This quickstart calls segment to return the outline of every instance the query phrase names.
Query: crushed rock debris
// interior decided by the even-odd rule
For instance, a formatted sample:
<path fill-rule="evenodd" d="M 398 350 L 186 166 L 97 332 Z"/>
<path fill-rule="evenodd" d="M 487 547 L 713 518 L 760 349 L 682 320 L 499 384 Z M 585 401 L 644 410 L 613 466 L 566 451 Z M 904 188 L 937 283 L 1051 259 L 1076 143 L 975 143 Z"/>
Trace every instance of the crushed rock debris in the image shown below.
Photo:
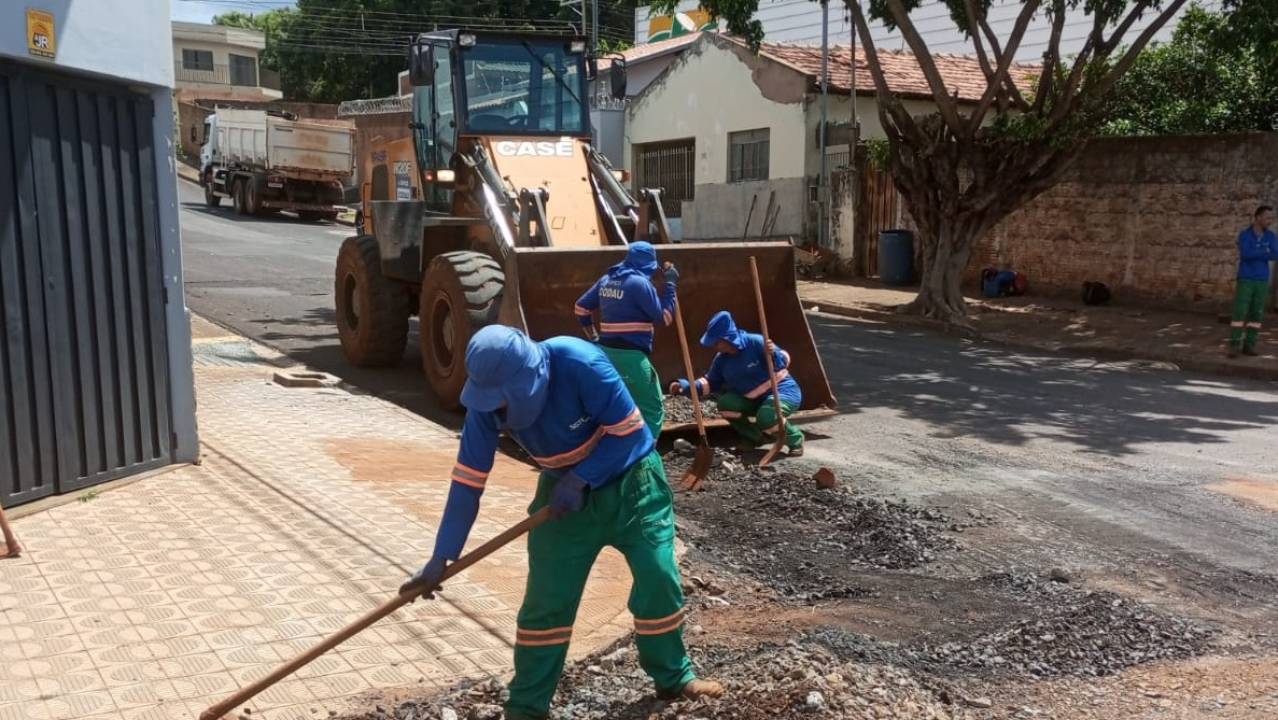
<path fill-rule="evenodd" d="M 958 544 L 943 532 L 962 528 L 941 512 L 901 502 L 853 493 L 845 484 L 834 488 L 818 488 L 808 475 L 779 469 L 748 467 L 738 456 L 718 451 L 703 492 L 679 494 L 676 499 L 681 535 L 695 548 L 732 569 L 754 577 L 785 596 L 807 600 L 860 596 L 866 594 L 849 577 L 866 568 L 909 569 L 928 563 L 941 552 L 958 548 Z M 668 478 L 680 478 L 690 461 L 687 453 L 673 451 L 665 456 Z"/>
<path fill-rule="evenodd" d="M 665 423 L 680 424 L 695 423 L 695 417 L 691 400 L 683 396 L 664 396 L 665 416 Z M 714 399 L 703 399 L 701 402 L 703 418 L 706 420 L 717 419 L 721 417 Z"/>
<path fill-rule="evenodd" d="M 967 720 L 977 717 L 946 695 L 925 687 L 909 670 L 844 661 L 816 643 L 764 644 L 748 648 L 696 647 L 691 652 L 700 674 L 722 681 L 726 691 L 723 698 L 667 703 L 656 699 L 650 680 L 639 667 L 633 646 L 628 640 L 567 666 L 550 715 L 555 720 L 780 720 L 804 718 L 819 720 L 869 720 L 875 718 L 898 718 L 902 720 Z M 395 708 L 348 716 L 345 720 L 421 720 L 439 718 L 502 718 L 500 708 L 506 689 L 496 679 L 461 684 L 432 697 L 404 702 Z"/>

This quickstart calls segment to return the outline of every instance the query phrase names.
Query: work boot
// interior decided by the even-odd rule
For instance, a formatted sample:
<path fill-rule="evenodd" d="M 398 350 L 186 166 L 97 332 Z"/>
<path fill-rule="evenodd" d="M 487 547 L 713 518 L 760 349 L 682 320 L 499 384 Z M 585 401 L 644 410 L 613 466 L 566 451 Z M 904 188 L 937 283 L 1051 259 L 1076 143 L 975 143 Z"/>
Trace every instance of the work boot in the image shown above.
<path fill-rule="evenodd" d="M 1242 349 L 1242 355 L 1255 356 L 1259 356 L 1259 354 L 1255 347 L 1247 346 Z"/>
<path fill-rule="evenodd" d="M 804 447 L 801 443 L 800 445 L 794 447 L 788 448 L 787 455 L 790 458 L 801 458 L 804 454 Z"/>
<path fill-rule="evenodd" d="M 721 697 L 724 693 L 722 685 L 717 681 L 705 679 L 693 679 L 676 693 L 665 692 L 659 693 L 660 699 L 669 701 L 679 699 L 696 700 L 704 697 L 715 698 Z"/>

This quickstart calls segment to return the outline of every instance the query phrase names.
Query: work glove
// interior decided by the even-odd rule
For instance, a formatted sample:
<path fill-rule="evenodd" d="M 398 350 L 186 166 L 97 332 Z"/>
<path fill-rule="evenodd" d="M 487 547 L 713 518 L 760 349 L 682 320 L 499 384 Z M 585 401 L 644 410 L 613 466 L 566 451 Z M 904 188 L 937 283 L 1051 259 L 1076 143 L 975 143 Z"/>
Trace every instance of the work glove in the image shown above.
<path fill-rule="evenodd" d="M 419 571 L 400 586 L 399 591 L 400 596 L 421 586 L 428 589 L 419 597 L 433 600 L 435 591 L 442 589 L 441 583 L 445 571 L 447 562 L 442 556 L 432 556 L 428 562 Z"/>
<path fill-rule="evenodd" d="M 592 342 L 599 343 L 600 337 L 598 331 L 594 325 L 590 325 L 592 326 L 585 327 L 585 333 L 588 339 Z"/>
<path fill-rule="evenodd" d="M 677 284 L 680 277 L 680 274 L 672 262 L 666 262 L 664 268 L 663 273 L 665 282 L 669 284 Z"/>
<path fill-rule="evenodd" d="M 557 519 L 581 510 L 585 501 L 585 493 L 588 487 L 586 482 L 573 472 L 569 472 L 561 476 L 552 491 L 549 505 L 552 518 Z"/>
<path fill-rule="evenodd" d="M 690 391 L 690 383 L 685 379 L 680 379 L 670 383 L 669 392 L 672 395 L 688 395 Z"/>

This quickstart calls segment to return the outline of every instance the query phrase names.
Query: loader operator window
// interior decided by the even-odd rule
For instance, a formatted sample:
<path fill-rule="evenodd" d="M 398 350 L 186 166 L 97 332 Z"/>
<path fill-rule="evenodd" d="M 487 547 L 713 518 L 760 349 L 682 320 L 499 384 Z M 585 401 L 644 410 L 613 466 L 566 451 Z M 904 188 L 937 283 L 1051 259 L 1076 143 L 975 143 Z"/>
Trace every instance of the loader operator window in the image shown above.
<path fill-rule="evenodd" d="M 482 42 L 462 50 L 467 131 L 472 133 L 504 135 L 547 135 L 551 136 L 580 134 L 586 131 L 585 108 L 581 99 L 586 95 L 583 54 L 569 52 L 567 44 L 560 40 L 510 40 Z"/>

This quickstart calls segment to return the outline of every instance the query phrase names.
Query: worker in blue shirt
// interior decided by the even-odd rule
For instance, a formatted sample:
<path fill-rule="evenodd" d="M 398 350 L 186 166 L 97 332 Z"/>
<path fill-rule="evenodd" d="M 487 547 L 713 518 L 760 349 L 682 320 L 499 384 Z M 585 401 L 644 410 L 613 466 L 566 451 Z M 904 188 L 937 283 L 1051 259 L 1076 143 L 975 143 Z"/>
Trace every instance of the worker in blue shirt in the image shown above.
<path fill-rule="evenodd" d="M 658 270 L 656 251 L 650 243 L 641 241 L 630 244 L 624 261 L 615 265 L 577 300 L 574 311 L 587 336 L 597 341 L 620 375 L 654 437 L 659 436 L 664 420 L 664 406 L 661 382 L 651 360 L 654 330 L 658 326 L 667 326 L 672 322 L 679 274 L 673 264 L 667 262 L 663 271 L 664 288 L 660 299 L 651 279 Z M 597 309 L 600 316 L 599 329 L 595 328 L 594 313 Z"/>
<path fill-rule="evenodd" d="M 1257 342 L 1269 293 L 1270 262 L 1278 260 L 1278 237 L 1271 228 L 1275 218 L 1274 207 L 1263 205 L 1254 212 L 1252 224 L 1240 232 L 1237 242 L 1239 250 L 1239 261 L 1235 300 L 1232 313 L 1229 352 L 1229 357 L 1236 357 L 1240 351 L 1247 355 L 1257 355 Z"/>
<path fill-rule="evenodd" d="M 766 349 L 764 337 L 739 330 L 731 314 L 722 310 L 712 317 L 700 341 L 703 346 L 717 351 L 707 374 L 695 381 L 700 395 L 716 395 L 719 411 L 741 438 L 740 449 L 753 450 L 768 435 L 776 432 L 779 424 L 773 400 L 765 353 L 771 350 L 783 415 L 788 417 L 801 406 L 802 398 L 801 388 L 789 372 L 790 356 L 786 351 L 774 345 Z M 785 439 L 789 457 L 800 457 L 803 453 L 804 434 L 795 424 L 786 422 Z M 691 384 L 688 379 L 680 379 L 670 385 L 670 393 L 680 395 L 688 394 Z"/>
<path fill-rule="evenodd" d="M 640 664 L 654 681 L 658 694 L 665 698 L 719 696 L 723 690 L 717 682 L 697 679 L 683 645 L 684 599 L 674 552 L 675 527 L 672 495 L 651 433 L 610 361 L 597 346 L 581 338 L 557 337 L 539 343 L 506 326 L 487 326 L 473 335 L 464 358 L 468 374 L 460 399 L 467 409 L 458 457 L 433 553 L 426 565 L 401 588 L 401 593 L 418 585 L 435 586 L 449 563 L 459 558 L 478 512 L 481 495 L 493 465 L 500 432 L 507 432 L 543 468 L 530 513 L 549 506 L 555 519 L 532 530 L 528 538 L 529 570 L 524 601 L 518 615 L 513 677 L 506 706 L 506 720 L 545 718 L 562 671 L 584 585 L 598 553 L 608 544 L 624 553 L 634 578 L 628 607 L 633 615 Z"/>

